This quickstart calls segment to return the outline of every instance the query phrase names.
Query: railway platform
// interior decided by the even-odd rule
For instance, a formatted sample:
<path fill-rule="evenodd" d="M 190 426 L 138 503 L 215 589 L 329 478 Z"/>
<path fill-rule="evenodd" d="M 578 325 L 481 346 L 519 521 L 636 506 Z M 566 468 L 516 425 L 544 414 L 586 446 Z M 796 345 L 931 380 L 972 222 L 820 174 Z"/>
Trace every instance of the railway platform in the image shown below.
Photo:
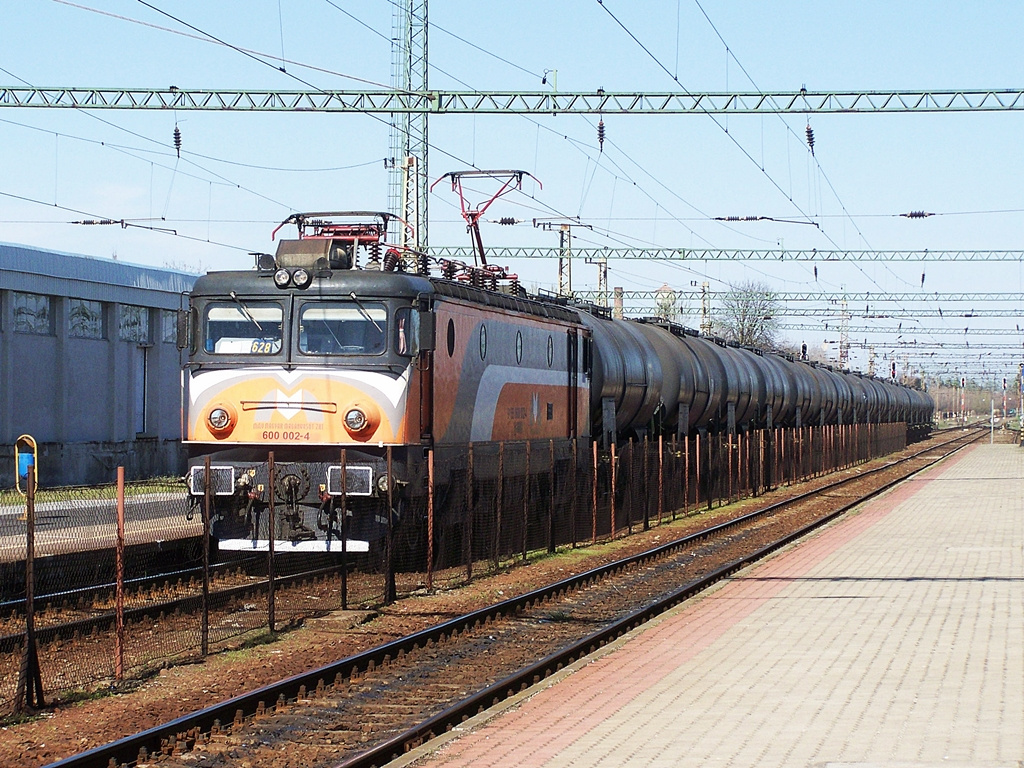
<path fill-rule="evenodd" d="M 830 768 L 1019 767 L 1024 758 L 1024 452 L 1016 445 L 984 445 L 968 448 L 777 555 L 750 568 L 606 648 L 400 760 L 418 766 L 506 766 L 560 768 L 623 766 L 820 766 Z"/>

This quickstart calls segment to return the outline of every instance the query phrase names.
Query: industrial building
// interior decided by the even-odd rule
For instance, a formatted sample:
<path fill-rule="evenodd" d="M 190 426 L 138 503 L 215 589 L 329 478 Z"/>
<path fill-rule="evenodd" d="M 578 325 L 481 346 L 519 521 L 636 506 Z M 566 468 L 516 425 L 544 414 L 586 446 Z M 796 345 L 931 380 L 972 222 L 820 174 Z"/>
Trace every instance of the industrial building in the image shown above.
<path fill-rule="evenodd" d="M 181 368 L 183 357 L 176 344 L 176 314 L 197 276 L 182 272 L 0 243 L 0 488 L 14 486 L 14 443 L 21 434 L 30 434 L 39 444 L 39 482 L 41 487 L 112 482 L 116 477 L 116 467 L 123 464 L 130 479 L 183 473 L 181 442 Z"/>

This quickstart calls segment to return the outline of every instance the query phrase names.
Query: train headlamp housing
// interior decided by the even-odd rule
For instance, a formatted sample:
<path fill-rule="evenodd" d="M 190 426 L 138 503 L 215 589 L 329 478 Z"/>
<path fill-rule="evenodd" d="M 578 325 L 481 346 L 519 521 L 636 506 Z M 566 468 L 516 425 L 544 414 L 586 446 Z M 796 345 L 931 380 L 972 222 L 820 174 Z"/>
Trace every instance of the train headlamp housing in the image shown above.
<path fill-rule="evenodd" d="M 300 289 L 305 289 L 312 283 L 312 273 L 308 270 L 304 268 L 298 268 L 292 272 L 291 277 L 293 284 Z"/>
<path fill-rule="evenodd" d="M 343 425 L 349 436 L 356 441 L 365 442 L 374 438 L 381 423 L 381 414 L 377 405 L 371 401 L 359 400 L 348 404 L 341 410 Z"/>
<path fill-rule="evenodd" d="M 237 422 L 237 414 L 232 406 L 228 404 L 214 404 L 206 415 L 206 423 L 209 430 L 212 435 L 217 438 L 223 438 L 228 436 L 234 428 Z"/>
<path fill-rule="evenodd" d="M 222 430 L 226 428 L 230 422 L 230 417 L 227 411 L 222 408 L 215 408 L 209 414 L 208 419 L 211 427 L 216 430 Z"/>
<path fill-rule="evenodd" d="M 388 475 L 383 473 L 378 476 L 376 485 L 379 493 L 384 494 L 388 492 L 389 488 L 389 484 L 390 480 Z"/>
<path fill-rule="evenodd" d="M 288 270 L 281 268 L 276 271 L 273 278 L 275 285 L 279 288 L 286 288 L 291 281 L 292 277 Z"/>
<path fill-rule="evenodd" d="M 352 432 L 359 432 L 365 429 L 369 425 L 369 420 L 364 411 L 357 407 L 353 407 L 346 412 L 344 419 L 346 428 Z"/>

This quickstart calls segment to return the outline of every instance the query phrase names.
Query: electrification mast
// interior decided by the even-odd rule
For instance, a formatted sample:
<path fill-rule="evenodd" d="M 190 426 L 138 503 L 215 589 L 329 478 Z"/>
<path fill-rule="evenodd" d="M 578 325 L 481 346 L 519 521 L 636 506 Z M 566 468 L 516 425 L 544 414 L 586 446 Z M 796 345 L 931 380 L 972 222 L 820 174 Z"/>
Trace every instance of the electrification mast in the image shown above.
<path fill-rule="evenodd" d="M 428 200 L 427 196 L 428 178 L 428 115 L 426 111 L 392 112 L 391 143 L 388 164 L 390 172 L 388 205 L 390 210 L 411 225 L 411 230 L 395 222 L 388 239 L 418 251 L 427 247 Z M 427 0 L 401 0 L 395 3 L 392 46 L 392 86 L 397 94 L 424 93 L 428 92 L 427 43 L 428 36 L 427 13 Z"/>

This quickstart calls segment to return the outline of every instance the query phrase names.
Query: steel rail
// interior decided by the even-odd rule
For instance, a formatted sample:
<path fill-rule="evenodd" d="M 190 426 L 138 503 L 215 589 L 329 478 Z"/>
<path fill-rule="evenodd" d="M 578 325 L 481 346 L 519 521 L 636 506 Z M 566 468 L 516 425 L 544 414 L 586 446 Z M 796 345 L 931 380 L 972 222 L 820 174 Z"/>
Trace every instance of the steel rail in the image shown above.
<path fill-rule="evenodd" d="M 49 768 L 98 768 L 146 761 L 149 755 L 175 750 L 180 743 L 187 747 L 213 730 L 219 731 L 224 723 L 241 724 L 246 717 L 306 696 L 308 692 L 355 676 L 389 663 L 403 655 L 437 643 L 471 628 L 507 616 L 511 616 L 536 604 L 586 586 L 625 569 L 640 565 L 737 527 L 822 492 L 888 469 L 964 438 L 961 434 L 956 438 L 884 464 L 855 476 L 847 477 L 702 530 L 652 549 L 590 570 L 472 612 L 316 669 L 295 675 L 119 740 L 53 763 Z M 384 754 L 391 754 L 399 740 L 395 737 L 370 750 L 353 757 L 341 765 L 382 765 Z M 497 694 L 480 692 L 469 699 L 477 708 L 487 699 L 493 700 Z M 422 739 L 429 730 L 418 726 L 415 734 L 400 745 L 405 752 L 405 745 Z M 721 570 L 694 583 L 713 583 L 723 577 Z M 552 659 L 567 658 L 565 651 L 545 658 Z M 590 637 L 609 636 L 611 630 L 603 630 Z M 971 437 L 978 440 L 986 430 L 978 429 Z M 725 567 L 733 572 L 743 566 L 734 564 Z M 434 729 L 438 716 L 428 721 Z M 539 661 L 529 669 L 544 666 Z M 617 636 L 628 630 L 619 627 Z M 686 586 L 674 594 L 684 593 Z"/>
<path fill-rule="evenodd" d="M 35 627 L 35 635 L 39 641 L 55 641 L 67 636 L 81 635 L 107 630 L 114 624 L 116 617 L 112 610 L 98 615 L 53 625 Z M 135 622 L 145 619 L 154 619 L 163 615 L 176 614 L 199 602 L 203 595 L 197 593 L 126 610 L 124 616 L 125 622 Z M 266 578 L 251 583 L 210 591 L 210 608 L 216 609 L 231 601 L 258 591 L 266 591 L 268 584 Z M 341 566 L 331 566 L 323 568 L 275 578 L 275 586 L 287 587 L 307 580 L 337 574 Z M 16 651 L 24 645 L 25 632 L 19 632 L 0 636 L 0 653 Z"/>

